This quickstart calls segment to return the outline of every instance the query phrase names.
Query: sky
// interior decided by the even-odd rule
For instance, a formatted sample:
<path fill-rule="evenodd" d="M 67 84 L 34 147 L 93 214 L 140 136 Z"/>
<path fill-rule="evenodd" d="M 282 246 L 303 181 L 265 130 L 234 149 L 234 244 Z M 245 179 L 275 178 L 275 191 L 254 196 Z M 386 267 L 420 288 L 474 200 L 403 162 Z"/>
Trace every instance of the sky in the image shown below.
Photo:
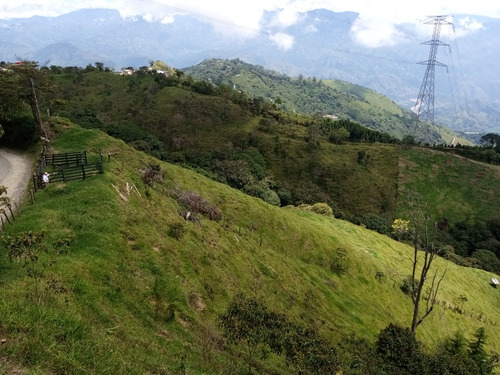
<path fill-rule="evenodd" d="M 122 17 L 142 17 L 149 21 L 174 22 L 176 15 L 184 13 L 192 14 L 211 22 L 218 31 L 236 33 L 250 37 L 259 33 L 266 32 L 265 28 L 272 26 L 274 31 L 270 37 L 284 49 L 291 48 L 293 41 L 287 34 L 276 30 L 292 25 L 300 19 L 300 12 L 316 9 L 326 9 L 337 12 L 348 11 L 359 13 L 359 17 L 351 27 L 352 39 L 360 44 L 375 47 L 396 45 L 405 37 L 399 26 L 406 24 L 414 25 L 417 31 L 421 30 L 422 35 L 430 35 L 429 26 L 424 24 L 428 16 L 439 15 L 468 15 L 500 18 L 500 2 L 489 0 L 423 0 L 410 2 L 399 0 L 226 0 L 74 0 L 0 0 L 0 19 L 27 18 L 35 15 L 44 16 L 55 16 L 84 8 L 109 8 L 119 10 Z M 480 21 L 473 17 L 449 19 L 454 23 L 458 35 L 465 35 L 483 27 Z M 262 17 L 265 11 L 277 11 L 277 15 L 267 27 L 262 24 Z"/>

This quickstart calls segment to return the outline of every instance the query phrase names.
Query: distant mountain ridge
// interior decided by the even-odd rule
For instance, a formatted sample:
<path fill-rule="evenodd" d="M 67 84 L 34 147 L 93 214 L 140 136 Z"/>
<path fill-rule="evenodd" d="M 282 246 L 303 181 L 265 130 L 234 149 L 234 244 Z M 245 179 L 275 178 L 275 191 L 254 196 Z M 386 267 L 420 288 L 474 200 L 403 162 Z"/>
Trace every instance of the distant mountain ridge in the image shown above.
<path fill-rule="evenodd" d="M 267 25 L 256 38 L 221 37 L 207 21 L 191 15 L 177 15 L 172 23 L 148 22 L 142 18 L 123 19 L 117 10 L 101 9 L 84 9 L 56 17 L 33 17 L 26 19 L 0 20 L 0 60 L 12 61 L 18 58 L 36 60 L 41 64 L 65 66 L 85 66 L 98 61 L 116 69 L 129 66 L 137 67 L 147 65 L 150 60 L 161 60 L 178 69 L 195 65 L 209 58 L 233 59 L 238 58 L 249 63 L 263 66 L 293 77 L 300 76 L 343 80 L 367 87 L 388 96 L 403 108 L 409 109 L 418 93 L 425 67 L 416 63 L 427 59 L 428 46 L 420 45 L 424 41 L 406 25 L 401 27 L 408 39 L 402 44 L 393 47 L 367 48 L 352 41 L 351 29 L 359 14 L 352 12 L 337 13 L 322 9 L 303 13 L 296 24 L 282 29 Z M 454 18 L 458 26 L 468 17 L 482 23 L 484 27 L 463 37 L 442 37 L 442 41 L 451 45 L 451 54 L 445 47 L 438 51 L 438 60 L 448 65 L 450 70 L 436 69 L 436 120 L 456 130 L 463 131 L 492 132 L 500 130 L 500 113 L 497 109 L 500 103 L 500 81 L 496 73 L 500 70 L 500 40 L 496 37 L 500 31 L 500 19 L 462 15 Z M 286 50 L 278 48 L 272 37 L 278 31 L 293 37 L 293 46 Z M 266 13 L 262 24 L 266 25 L 274 13 Z M 429 39 L 433 29 L 429 26 Z"/>

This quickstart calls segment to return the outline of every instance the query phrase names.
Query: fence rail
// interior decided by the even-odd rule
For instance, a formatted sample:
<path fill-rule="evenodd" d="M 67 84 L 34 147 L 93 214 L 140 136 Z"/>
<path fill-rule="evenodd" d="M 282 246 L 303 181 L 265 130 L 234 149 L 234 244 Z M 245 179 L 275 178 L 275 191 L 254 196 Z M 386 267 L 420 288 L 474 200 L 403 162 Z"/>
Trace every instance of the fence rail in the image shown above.
<path fill-rule="evenodd" d="M 52 168 L 67 167 L 83 165 L 87 164 L 87 155 L 85 150 L 83 151 L 58 154 L 53 154 L 50 156 L 44 156 L 49 160 L 45 160 L 52 165 Z"/>
<path fill-rule="evenodd" d="M 99 150 L 99 161 L 95 163 L 88 163 L 86 150 L 83 151 L 48 155 L 42 153 L 39 159 L 39 163 L 33 176 L 34 182 L 35 192 L 44 185 L 42 178 L 47 166 L 52 166 L 52 171 L 50 171 L 50 182 L 65 182 L 73 180 L 84 180 L 88 177 L 104 172 L 103 161 L 101 152 Z"/>
<path fill-rule="evenodd" d="M 103 172 L 103 167 L 102 162 L 98 162 L 100 163 L 95 163 L 65 168 L 60 169 L 51 173 L 50 176 L 50 182 L 65 182 L 73 180 L 84 180 L 89 177 Z"/>

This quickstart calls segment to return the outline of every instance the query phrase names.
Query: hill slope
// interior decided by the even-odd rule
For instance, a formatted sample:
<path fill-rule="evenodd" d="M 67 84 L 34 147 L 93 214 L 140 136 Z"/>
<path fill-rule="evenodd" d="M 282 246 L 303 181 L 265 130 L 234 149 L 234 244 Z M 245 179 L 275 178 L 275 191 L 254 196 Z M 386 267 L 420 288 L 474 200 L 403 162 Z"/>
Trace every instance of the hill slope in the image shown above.
<path fill-rule="evenodd" d="M 160 162 L 96 130 L 84 130 L 60 120 L 53 129 L 60 134 L 52 146 L 59 152 L 86 149 L 90 154 L 110 152 L 111 158 L 105 165 L 105 173 L 80 182 L 54 183 L 36 195 L 36 204 L 23 206 L 16 220 L 1 237 L 11 246 L 2 251 L 0 266 L 0 317 L 0 336 L 7 341 L 0 346 L 0 356 L 13 364 L 42 373 L 94 373 L 98 374 L 135 373 L 223 373 L 243 371 L 246 366 L 241 348 L 223 344 L 216 317 L 226 309 L 233 296 L 242 292 L 259 300 L 271 310 L 284 313 L 290 320 L 318 328 L 322 335 L 335 343 L 350 332 L 373 343 L 378 332 L 390 322 L 409 325 L 411 301 L 398 289 L 402 280 L 410 271 L 410 248 L 389 238 L 343 221 L 291 208 L 278 208 L 177 166 Z M 490 274 L 476 269 L 464 268 L 438 258 L 434 269 L 447 270 L 436 309 L 419 329 L 418 336 L 429 348 L 458 329 L 468 336 L 478 327 L 485 326 L 490 348 L 499 351 L 498 309 L 500 305 L 499 291 L 489 285 Z M 187 196 L 221 214 L 219 221 L 197 214 L 198 220 L 186 222 L 178 213 L 190 209 L 180 203 Z M 266 360 L 256 360 L 261 373 L 294 373 L 279 356 L 270 355 Z M 140 171 L 157 164 L 166 173 L 164 180 L 145 184 Z M 345 274 L 332 273 L 332 265 L 340 252 L 346 256 Z M 14 248 L 25 249 L 24 257 L 12 252 L 12 262 L 5 252 Z M 127 196 L 126 183 L 136 186 Z M 13 241 L 27 235 L 30 241 Z M 381 272 L 386 279 L 375 278 Z"/>
<path fill-rule="evenodd" d="M 286 114 L 273 108 L 272 104 L 250 98 L 226 87 L 214 88 L 205 82 L 193 80 L 187 76 L 179 83 L 167 76 L 139 73 L 133 76 L 121 76 L 104 72 L 54 74 L 54 90 L 44 96 L 41 105 L 42 110 L 68 117 L 85 127 L 101 129 L 139 149 L 166 160 L 194 168 L 216 179 L 280 205 L 323 202 L 330 204 L 337 217 L 353 220 L 366 214 L 382 215 L 384 219 L 391 222 L 397 217 L 405 216 L 405 199 L 408 191 L 418 192 L 427 202 L 433 202 L 436 217 L 447 217 L 452 224 L 464 220 L 490 219 L 495 217 L 500 196 L 498 189 L 498 167 L 469 161 L 452 155 L 418 148 L 408 149 L 395 145 L 369 142 L 335 142 L 330 139 L 336 132 L 335 126 L 353 125 L 316 117 Z M 215 96 L 195 93 L 195 89 L 219 90 Z M 351 129 L 352 134 L 366 134 L 367 129 L 358 126 Z M 358 87 L 357 96 L 371 96 Z M 191 89 L 184 87 L 185 81 L 191 85 Z M 449 178 L 445 176 L 461 176 L 464 178 Z M 485 194 L 471 193 L 484 190 Z M 421 182 L 432 181 L 428 186 Z"/>
<path fill-rule="evenodd" d="M 284 111 L 319 116 L 331 115 L 355 121 L 369 128 L 390 134 L 400 139 L 409 134 L 414 134 L 414 121 L 409 110 L 404 110 L 395 103 L 385 96 L 370 89 L 343 81 L 333 80 L 318 80 L 314 78 L 305 78 L 301 76 L 294 78 L 244 62 L 238 59 L 232 60 L 210 59 L 204 61 L 197 65 L 183 70 L 187 74 L 197 79 L 206 79 L 217 85 L 224 84 L 246 93 L 253 97 L 261 97 L 271 101 Z M 450 129 L 439 127 L 430 127 L 426 134 L 419 134 L 423 141 L 431 143 L 451 143 L 455 137 L 455 143 L 468 143 Z"/>

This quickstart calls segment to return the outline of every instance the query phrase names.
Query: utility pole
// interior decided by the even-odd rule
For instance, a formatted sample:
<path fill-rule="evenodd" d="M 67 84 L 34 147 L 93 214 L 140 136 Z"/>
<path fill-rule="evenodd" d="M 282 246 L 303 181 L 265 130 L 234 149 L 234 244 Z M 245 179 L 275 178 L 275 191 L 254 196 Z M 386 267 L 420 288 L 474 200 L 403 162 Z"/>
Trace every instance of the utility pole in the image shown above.
<path fill-rule="evenodd" d="M 447 66 L 441 63 L 436 60 L 437 52 L 439 46 L 449 46 L 448 44 L 444 43 L 439 40 L 442 25 L 453 25 L 453 23 L 448 21 L 449 16 L 445 15 L 439 16 L 429 16 L 430 20 L 424 23 L 434 25 L 432 40 L 422 43 L 425 45 L 430 45 L 428 60 L 417 63 L 423 65 L 427 65 L 425 73 L 415 105 L 412 109 L 415 121 L 413 134 L 414 136 L 420 119 L 421 119 L 434 124 L 434 99 L 435 77 L 435 67 L 438 66 L 447 68 Z"/>

